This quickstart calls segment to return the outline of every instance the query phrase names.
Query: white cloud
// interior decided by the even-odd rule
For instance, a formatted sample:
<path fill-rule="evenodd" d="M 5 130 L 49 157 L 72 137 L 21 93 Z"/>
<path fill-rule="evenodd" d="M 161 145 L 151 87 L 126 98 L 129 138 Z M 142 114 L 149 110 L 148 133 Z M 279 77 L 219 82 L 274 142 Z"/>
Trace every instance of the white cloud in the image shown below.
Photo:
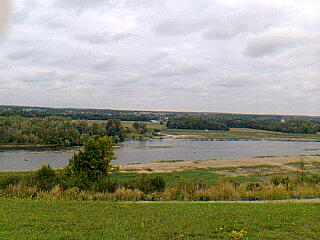
<path fill-rule="evenodd" d="M 320 37 L 319 19 L 320 3 L 315 0 L 298 1 L 294 0 L 263 0 L 259 1 L 247 0 L 174 0 L 110 0 L 106 1 L 94 0 L 56 0 L 52 1 L 40 0 L 16 0 L 14 4 L 13 19 L 10 30 L 5 38 L 0 40 L 0 102 L 4 104 L 93 107 L 136 109 L 242 112 L 320 114 L 318 106 L 319 99 Z"/>

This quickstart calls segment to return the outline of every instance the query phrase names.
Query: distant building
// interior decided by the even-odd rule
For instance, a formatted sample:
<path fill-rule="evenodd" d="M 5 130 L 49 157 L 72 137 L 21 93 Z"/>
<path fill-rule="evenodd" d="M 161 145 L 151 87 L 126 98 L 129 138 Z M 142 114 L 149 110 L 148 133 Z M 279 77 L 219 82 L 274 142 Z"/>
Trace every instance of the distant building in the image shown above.
<path fill-rule="evenodd" d="M 282 118 L 282 120 L 280 122 L 284 124 L 285 122 L 286 124 L 286 120 Z"/>

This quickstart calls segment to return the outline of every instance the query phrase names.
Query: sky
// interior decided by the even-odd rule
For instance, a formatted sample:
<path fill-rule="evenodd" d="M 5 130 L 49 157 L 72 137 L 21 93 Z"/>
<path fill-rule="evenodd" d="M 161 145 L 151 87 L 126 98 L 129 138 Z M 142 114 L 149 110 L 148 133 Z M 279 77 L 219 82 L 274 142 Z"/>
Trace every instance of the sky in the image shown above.
<path fill-rule="evenodd" d="M 85 107 L 122 109 L 256 113 L 320 115 L 320 0 L 315 0 L 240 0 L 60 0 L 12 0 L 11 9 L 8 4 L 11 0 L 0 0 L 0 97 L 0 104 L 64 107 Z M 12 16 L 5 31 L 4 24 L 10 11 Z"/>

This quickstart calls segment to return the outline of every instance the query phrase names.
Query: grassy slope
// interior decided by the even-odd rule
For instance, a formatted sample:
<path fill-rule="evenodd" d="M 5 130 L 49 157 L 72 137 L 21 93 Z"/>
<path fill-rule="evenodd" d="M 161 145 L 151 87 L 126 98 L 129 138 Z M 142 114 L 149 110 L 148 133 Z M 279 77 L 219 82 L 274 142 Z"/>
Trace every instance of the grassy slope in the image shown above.
<path fill-rule="evenodd" d="M 262 139 L 275 140 L 291 140 L 320 141 L 320 136 L 313 134 L 297 134 L 283 133 L 268 131 L 261 130 L 232 128 L 230 131 L 215 131 L 193 130 L 182 130 L 170 129 L 162 130 L 163 133 L 171 135 L 176 135 L 176 138 L 187 139 L 202 139 L 207 140 L 205 139 L 218 140 L 238 140 L 242 139 L 247 140 L 258 140 Z"/>
<path fill-rule="evenodd" d="M 255 204 L 233 203 L 117 203 L 95 202 L 51 201 L 29 200 L 2 200 L 0 202 L 0 239 L 125 239 L 230 239 L 231 231 L 247 230 L 246 239 L 320 239 L 320 204 L 312 203 L 279 203 Z"/>

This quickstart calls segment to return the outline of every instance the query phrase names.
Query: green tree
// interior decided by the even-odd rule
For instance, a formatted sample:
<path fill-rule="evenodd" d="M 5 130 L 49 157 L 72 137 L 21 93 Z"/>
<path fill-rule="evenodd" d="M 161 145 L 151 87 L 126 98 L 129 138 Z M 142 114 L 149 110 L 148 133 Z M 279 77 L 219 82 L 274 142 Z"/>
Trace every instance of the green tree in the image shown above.
<path fill-rule="evenodd" d="M 119 142 L 124 140 L 124 132 L 121 125 L 121 121 L 118 119 L 111 119 L 107 122 L 106 127 L 106 135 L 108 136 L 112 136 L 115 142 Z"/>
<path fill-rule="evenodd" d="M 56 174 L 54 170 L 48 165 L 44 165 L 34 173 L 33 179 L 34 183 L 40 190 L 47 191 L 51 190 L 54 186 L 56 181 Z"/>
<path fill-rule="evenodd" d="M 113 142 L 110 137 L 102 137 L 98 138 L 90 138 L 85 145 L 84 151 L 80 151 L 79 153 L 74 155 L 74 156 L 70 161 L 69 166 L 73 173 L 78 176 L 83 177 L 90 181 L 98 179 L 100 177 L 107 176 L 108 172 L 109 172 L 111 167 L 110 162 L 114 159 Z"/>

